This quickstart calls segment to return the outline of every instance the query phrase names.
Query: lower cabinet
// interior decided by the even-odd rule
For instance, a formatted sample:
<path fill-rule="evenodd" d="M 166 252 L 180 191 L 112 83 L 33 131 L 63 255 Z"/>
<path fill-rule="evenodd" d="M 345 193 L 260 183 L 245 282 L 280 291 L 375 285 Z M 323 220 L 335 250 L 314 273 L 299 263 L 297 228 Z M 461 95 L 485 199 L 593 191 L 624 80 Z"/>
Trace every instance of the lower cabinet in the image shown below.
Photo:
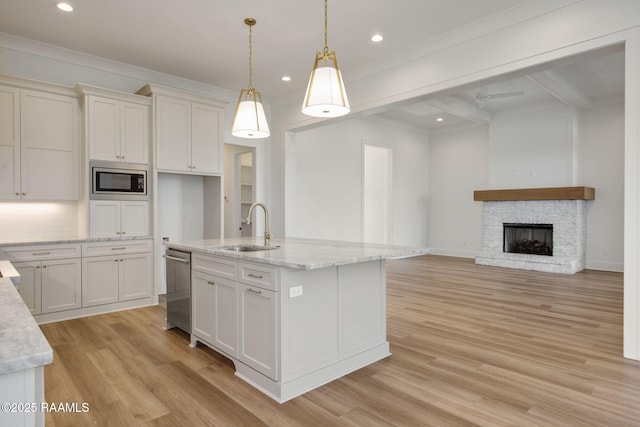
<path fill-rule="evenodd" d="M 119 308 L 130 308 L 139 304 L 134 300 L 140 300 L 143 305 L 150 303 L 153 295 L 153 259 L 152 255 L 153 239 L 115 240 L 98 242 L 0 246 L 0 259 L 10 260 L 22 278 L 17 288 L 26 305 L 33 315 L 43 315 L 35 318 L 49 321 L 69 318 L 71 313 L 53 314 L 78 309 L 72 317 L 98 313 L 100 310 L 86 308 L 115 303 L 120 303 Z"/>
<path fill-rule="evenodd" d="M 254 369 L 273 379 L 277 379 L 277 355 L 276 324 L 277 293 L 272 291 L 244 284 L 239 284 L 238 313 L 238 359 Z"/>
<path fill-rule="evenodd" d="M 131 300 L 152 296 L 152 263 L 151 248 L 146 246 L 145 242 L 123 243 L 119 242 L 115 244 L 111 243 L 89 244 L 83 245 L 83 254 L 94 254 L 100 256 L 84 256 L 82 272 L 82 306 L 86 307 Z M 107 252 L 110 255 L 99 255 Z"/>
<path fill-rule="evenodd" d="M 192 275 L 192 345 L 199 340 L 243 363 L 274 380 L 278 380 L 277 298 L 278 292 L 274 291 L 278 275 L 277 269 L 253 264 L 232 262 L 227 259 L 195 254 L 193 258 Z"/>
<path fill-rule="evenodd" d="M 192 291 L 193 303 L 192 308 L 193 334 L 204 341 L 230 356 L 237 357 L 237 288 L 235 282 L 224 278 L 203 273 L 195 270 L 192 274 Z"/>
<path fill-rule="evenodd" d="M 20 262 L 13 264 L 21 276 L 21 280 L 18 290 L 32 314 L 41 314 L 80 308 L 81 304 L 81 263 L 79 258 L 73 259 L 64 259 Z"/>

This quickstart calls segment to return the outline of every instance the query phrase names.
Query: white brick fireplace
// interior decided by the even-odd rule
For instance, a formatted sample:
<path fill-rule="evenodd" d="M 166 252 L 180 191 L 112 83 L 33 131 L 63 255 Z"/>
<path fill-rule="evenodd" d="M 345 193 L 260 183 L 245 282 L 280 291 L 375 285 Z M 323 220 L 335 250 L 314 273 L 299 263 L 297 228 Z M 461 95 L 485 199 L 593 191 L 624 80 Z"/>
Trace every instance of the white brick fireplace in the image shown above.
<path fill-rule="evenodd" d="M 473 199 L 483 202 L 483 249 L 475 258 L 477 264 L 567 274 L 573 274 L 585 268 L 586 256 L 586 220 L 588 200 L 594 200 L 595 190 L 589 187 L 564 187 L 558 188 L 512 190 L 496 190 L 476 191 Z M 503 224 L 553 224 L 553 256 L 505 252 Z"/>

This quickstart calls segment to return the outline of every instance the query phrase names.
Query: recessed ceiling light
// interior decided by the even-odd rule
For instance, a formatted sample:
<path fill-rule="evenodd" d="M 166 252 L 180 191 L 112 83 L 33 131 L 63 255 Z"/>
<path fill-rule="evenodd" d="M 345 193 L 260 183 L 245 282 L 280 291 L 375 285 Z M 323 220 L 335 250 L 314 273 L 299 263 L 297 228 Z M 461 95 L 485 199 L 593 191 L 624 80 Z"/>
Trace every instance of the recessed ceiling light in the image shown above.
<path fill-rule="evenodd" d="M 440 117 L 436 118 L 436 121 L 439 122 L 443 122 L 444 120 L 444 118 Z"/>
<path fill-rule="evenodd" d="M 282 77 L 282 81 L 288 82 L 291 81 L 291 77 L 287 75 L 286 75 Z"/>
<path fill-rule="evenodd" d="M 56 4 L 57 8 L 65 12 L 71 12 L 75 9 L 73 7 L 70 3 L 63 1 L 57 1 Z"/>
<path fill-rule="evenodd" d="M 385 38 L 380 34 L 376 34 L 371 37 L 371 41 L 376 43 L 380 42 Z"/>

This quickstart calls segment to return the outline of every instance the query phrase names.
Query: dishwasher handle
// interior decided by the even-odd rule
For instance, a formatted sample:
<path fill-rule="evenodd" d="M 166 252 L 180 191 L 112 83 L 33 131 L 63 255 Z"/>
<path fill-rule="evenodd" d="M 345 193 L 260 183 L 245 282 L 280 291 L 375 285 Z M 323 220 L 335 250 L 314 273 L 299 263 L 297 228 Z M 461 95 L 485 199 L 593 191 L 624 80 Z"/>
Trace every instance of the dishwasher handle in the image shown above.
<path fill-rule="evenodd" d="M 174 257 L 169 255 L 163 254 L 162 256 L 166 259 L 168 259 L 181 262 L 184 263 L 190 263 L 190 261 L 191 260 L 182 258 Z"/>

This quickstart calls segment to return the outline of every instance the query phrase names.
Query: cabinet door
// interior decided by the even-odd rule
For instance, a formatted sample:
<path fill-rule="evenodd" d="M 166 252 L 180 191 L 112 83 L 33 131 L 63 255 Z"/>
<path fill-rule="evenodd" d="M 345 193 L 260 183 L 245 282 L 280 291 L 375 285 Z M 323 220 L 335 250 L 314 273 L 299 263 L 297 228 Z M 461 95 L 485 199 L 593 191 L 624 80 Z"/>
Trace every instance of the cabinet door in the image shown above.
<path fill-rule="evenodd" d="M 89 213 L 90 217 L 89 221 L 90 237 L 94 238 L 103 237 L 119 237 L 121 228 L 120 223 L 120 202 L 116 201 L 90 201 Z"/>
<path fill-rule="evenodd" d="M 237 357 L 237 342 L 238 338 L 237 323 L 237 284 L 236 282 L 214 276 L 210 279 L 214 282 L 213 288 L 214 296 L 214 339 L 213 346 L 233 357 Z"/>
<path fill-rule="evenodd" d="M 119 276 L 118 280 L 119 286 L 119 300 L 124 301 L 148 297 L 152 295 L 152 282 L 151 278 L 152 274 L 151 255 L 150 253 L 123 255 L 118 258 L 119 270 Z"/>
<path fill-rule="evenodd" d="M 277 307 L 277 293 L 248 285 L 239 284 L 238 305 L 238 329 L 239 333 L 238 352 L 238 359 L 253 368 L 274 380 L 278 381 L 279 371 L 277 363 L 278 358 L 277 325 L 276 311 Z"/>
<path fill-rule="evenodd" d="M 119 102 L 113 99 L 90 96 L 88 100 L 89 153 L 89 158 L 98 160 L 117 161 L 121 160 L 120 147 L 120 123 Z"/>
<path fill-rule="evenodd" d="M 212 345 L 214 342 L 214 324 L 215 320 L 214 309 L 215 304 L 214 283 L 211 276 L 197 271 L 192 271 L 192 311 L 191 315 L 192 323 L 192 334 Z"/>
<path fill-rule="evenodd" d="M 65 310 L 73 309 L 81 307 L 81 259 L 67 259 L 65 260 L 57 260 L 43 261 L 41 270 L 42 278 L 41 285 L 42 309 L 42 313 L 48 313 Z"/>
<path fill-rule="evenodd" d="M 191 143 L 191 171 L 198 173 L 221 173 L 221 159 L 220 124 L 221 110 L 208 105 L 193 103 L 191 109 L 192 122 L 191 125 L 192 132 Z"/>
<path fill-rule="evenodd" d="M 120 227 L 119 231 L 120 235 L 125 237 L 136 236 L 145 236 L 149 234 L 149 225 L 148 202 L 142 201 L 120 201 Z"/>
<path fill-rule="evenodd" d="M 121 114 L 120 125 L 121 155 L 120 160 L 128 162 L 148 164 L 149 140 L 149 106 L 126 102 L 121 102 L 120 113 Z"/>
<path fill-rule="evenodd" d="M 0 86 L 0 200 L 12 200 L 20 198 L 20 133 L 19 90 L 15 88 Z"/>
<path fill-rule="evenodd" d="M 79 189 L 78 140 L 78 127 L 77 120 L 78 110 L 76 98 L 34 91 L 21 90 L 21 195 L 24 200 L 78 200 Z"/>
<path fill-rule="evenodd" d="M 41 274 L 40 276 L 41 265 L 41 261 L 36 261 L 32 262 L 20 262 L 12 263 L 20 275 L 20 283 L 17 287 L 17 289 L 25 303 L 25 304 L 33 315 L 40 314 L 41 310 Z"/>
<path fill-rule="evenodd" d="M 88 257 L 82 259 L 82 306 L 85 307 L 117 302 L 118 300 L 118 287 L 119 273 L 118 275 L 119 259 L 117 256 L 104 256 L 100 257 Z"/>
<path fill-rule="evenodd" d="M 156 100 L 156 166 L 158 170 L 191 172 L 191 155 L 190 151 L 191 129 L 191 109 L 190 102 L 163 96 L 158 96 Z"/>

